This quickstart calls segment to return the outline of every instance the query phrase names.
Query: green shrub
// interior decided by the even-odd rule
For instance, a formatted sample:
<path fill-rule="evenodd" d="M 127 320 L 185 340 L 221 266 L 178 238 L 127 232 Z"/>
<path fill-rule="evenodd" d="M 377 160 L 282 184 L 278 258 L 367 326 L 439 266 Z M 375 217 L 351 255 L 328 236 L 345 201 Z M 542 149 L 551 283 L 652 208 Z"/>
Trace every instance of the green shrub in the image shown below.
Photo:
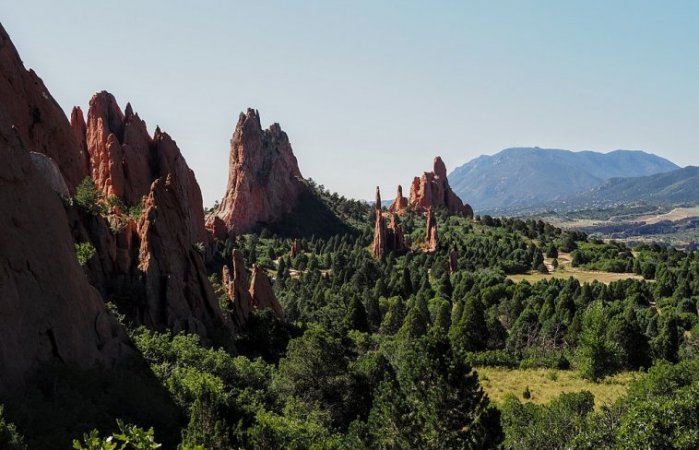
<path fill-rule="evenodd" d="M 88 176 L 83 179 L 81 183 L 77 186 L 74 200 L 77 205 L 89 212 L 93 214 L 106 214 L 107 210 L 107 206 L 104 201 L 103 194 L 97 187 L 93 180 Z"/>
<path fill-rule="evenodd" d="M 76 243 L 74 244 L 79 264 L 83 266 L 95 255 L 96 251 L 95 247 L 89 242 L 83 242 L 81 243 Z"/>

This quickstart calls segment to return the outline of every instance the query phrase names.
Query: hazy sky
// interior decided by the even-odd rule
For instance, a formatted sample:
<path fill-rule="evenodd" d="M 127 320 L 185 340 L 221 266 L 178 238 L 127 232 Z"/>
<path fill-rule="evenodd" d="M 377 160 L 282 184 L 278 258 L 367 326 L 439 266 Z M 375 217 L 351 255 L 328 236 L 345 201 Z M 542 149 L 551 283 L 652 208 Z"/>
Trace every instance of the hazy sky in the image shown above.
<path fill-rule="evenodd" d="M 2 0 L 0 18 L 28 67 L 35 68 L 66 112 L 75 104 L 85 107 L 93 92 L 110 90 L 123 107 L 129 100 L 152 132 L 157 123 L 174 138 L 197 176 L 207 205 L 222 196 L 226 184 L 229 143 L 239 112 L 250 106 L 259 110 L 264 127 L 278 121 L 289 135 L 303 174 L 346 196 L 370 199 L 378 183 L 390 198 L 397 183 L 408 185 L 413 176 L 431 168 L 433 155 L 441 154 L 450 170 L 481 154 L 491 154 L 510 146 L 533 146 L 592 150 L 641 149 L 660 154 L 681 165 L 699 165 L 699 2 L 693 1 L 421 1 L 154 1 Z"/>

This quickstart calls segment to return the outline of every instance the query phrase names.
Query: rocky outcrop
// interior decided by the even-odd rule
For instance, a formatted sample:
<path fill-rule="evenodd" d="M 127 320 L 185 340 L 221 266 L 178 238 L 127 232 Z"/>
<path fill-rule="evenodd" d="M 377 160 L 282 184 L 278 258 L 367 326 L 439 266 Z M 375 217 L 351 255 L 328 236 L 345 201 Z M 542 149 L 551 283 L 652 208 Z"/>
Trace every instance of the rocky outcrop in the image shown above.
<path fill-rule="evenodd" d="M 284 318 L 284 310 L 274 294 L 270 280 L 265 271 L 265 270 L 253 263 L 252 274 L 252 278 L 249 292 L 253 302 L 254 308 L 258 310 L 265 309 L 270 309 L 278 319 L 283 320 Z"/>
<path fill-rule="evenodd" d="M 15 392 L 24 385 L 27 375 L 45 363 L 61 362 L 79 367 L 112 366 L 122 354 L 131 352 L 126 336 L 106 308 L 99 294 L 89 283 L 77 260 L 73 241 L 62 202 L 31 160 L 30 151 L 48 155 L 57 162 L 69 188 L 81 179 L 79 152 L 66 118 L 37 76 L 25 70 L 4 29 L 0 26 L 0 164 L 0 296 L 0 394 Z"/>
<path fill-rule="evenodd" d="M 258 112 L 249 108 L 246 113 L 241 113 L 232 138 L 229 163 L 229 177 L 225 195 L 215 215 L 221 218 L 231 234 L 245 233 L 265 224 L 273 223 L 292 211 L 296 207 L 299 196 L 305 188 L 296 158 L 287 135 L 276 122 L 266 130 L 262 129 Z"/>
<path fill-rule="evenodd" d="M 372 245 L 372 252 L 375 257 L 381 258 L 391 252 L 403 253 L 407 250 L 402 229 L 396 220 L 396 215 L 390 212 L 390 223 L 387 225 L 381 209 L 381 199 L 379 187 L 377 185 L 376 192 L 375 215 L 376 213 L 374 239 Z"/>
<path fill-rule="evenodd" d="M 112 95 L 104 91 L 94 95 L 90 101 L 87 124 L 83 125 L 82 114 L 76 107 L 72 115 L 72 129 L 77 141 L 84 129 L 84 142 L 90 157 L 90 171 L 96 184 L 107 198 L 116 196 L 128 207 L 142 205 L 140 217 L 126 217 L 123 211 L 114 211 L 107 219 L 89 214 L 74 215 L 73 226 L 75 238 L 91 241 L 97 250 L 97 258 L 87 266 L 92 282 L 107 297 L 121 299 L 118 303 L 133 321 L 157 329 L 189 330 L 207 337 L 207 331 L 222 324 L 223 316 L 206 274 L 203 261 L 211 247 L 204 223 L 203 202 L 198 184 L 175 142 L 169 135 L 157 128 L 151 138 L 145 125 L 128 103 L 123 113 Z"/>
<path fill-rule="evenodd" d="M 68 187 L 62 174 L 58 166 L 55 161 L 43 153 L 29 152 L 30 157 L 33 164 L 36 169 L 52 190 L 64 198 L 68 198 L 70 195 Z"/>
<path fill-rule="evenodd" d="M 108 197 L 113 195 L 119 197 L 128 205 L 138 204 L 148 193 L 154 178 L 151 161 L 152 140 L 147 131 L 145 123 L 133 112 L 131 106 L 127 104 L 126 115 L 122 112 L 115 99 L 110 93 L 103 91 L 94 95 L 89 103 L 85 140 L 90 159 L 92 177 L 96 184 Z M 79 117 L 77 122 L 72 123 L 73 129 L 80 129 Z"/>
<path fill-rule="evenodd" d="M 293 239 L 290 248 L 290 256 L 293 258 L 297 256 L 300 252 L 301 251 L 300 246 L 298 239 Z"/>
<path fill-rule="evenodd" d="M 397 196 L 388 208 L 391 213 L 401 214 L 407 210 L 408 206 L 408 199 L 403 196 L 402 187 L 401 185 L 398 185 L 397 190 Z"/>
<path fill-rule="evenodd" d="M 138 224 L 138 232 L 140 244 L 138 259 L 138 270 L 144 275 L 145 303 L 140 309 L 140 322 L 152 328 L 168 328 L 174 331 L 185 330 L 206 336 L 210 330 L 221 324 L 221 312 L 212 288 L 206 276 L 203 249 L 193 246 L 185 218 L 188 206 L 184 203 L 175 183 L 175 176 L 170 174 L 163 178 L 156 179 L 147 198 L 142 216 Z"/>
<path fill-rule="evenodd" d="M 86 155 L 82 152 L 79 144 L 69 126 L 66 116 L 36 73 L 32 70 L 26 70 L 16 50 L 4 28 L 0 25 L 0 97 L 4 113 L 4 121 L 15 128 L 13 132 L 17 137 L 29 150 L 47 155 L 57 163 L 71 193 L 88 173 Z"/>
<path fill-rule="evenodd" d="M 242 254 L 239 250 L 235 249 L 232 254 L 233 272 L 232 277 L 227 266 L 224 266 L 223 276 L 222 279 L 227 289 L 229 304 L 229 311 L 233 319 L 238 326 L 243 326 L 247 321 L 252 308 L 252 299 L 248 290 L 247 277 L 244 260 Z"/>
<path fill-rule="evenodd" d="M 386 226 L 382 215 L 380 189 L 377 185 L 376 191 L 375 212 L 375 218 L 374 237 L 372 245 L 372 252 L 374 256 L 380 258 L 385 255 L 386 245 Z"/>
<path fill-rule="evenodd" d="M 470 205 L 463 203 L 450 187 L 447 178 L 447 174 L 445 165 L 440 156 L 437 156 L 434 161 L 434 167 L 432 172 L 426 172 L 420 177 L 415 177 L 411 185 L 409 203 L 417 212 L 425 212 L 431 208 L 446 208 L 450 214 L 462 215 L 466 217 L 473 218 L 473 211 Z"/>
<path fill-rule="evenodd" d="M 233 275 L 231 276 L 228 266 L 224 266 L 222 277 L 223 283 L 226 288 L 229 302 L 229 311 L 235 323 L 240 327 L 244 327 L 247 322 L 252 311 L 263 309 L 270 309 L 278 319 L 283 320 L 284 316 L 283 308 L 274 294 L 270 280 L 264 270 L 253 263 L 251 283 L 248 288 L 245 264 L 242 254 L 238 249 L 234 249 L 232 257 L 233 267 Z"/>
<path fill-rule="evenodd" d="M 433 252 L 437 250 L 438 246 L 437 229 L 437 222 L 431 208 L 427 210 L 426 219 L 425 251 L 429 252 Z"/>

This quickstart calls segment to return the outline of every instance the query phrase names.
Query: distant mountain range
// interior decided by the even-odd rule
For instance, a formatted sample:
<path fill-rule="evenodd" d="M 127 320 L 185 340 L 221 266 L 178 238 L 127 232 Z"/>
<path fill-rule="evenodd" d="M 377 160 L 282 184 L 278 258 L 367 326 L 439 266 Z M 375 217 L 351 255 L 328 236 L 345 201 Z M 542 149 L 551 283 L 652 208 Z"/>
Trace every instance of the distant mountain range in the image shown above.
<path fill-rule="evenodd" d="M 617 205 L 622 203 L 641 202 L 652 204 L 665 205 L 699 201 L 699 167 L 690 166 L 676 170 L 648 176 L 625 178 L 614 178 L 599 187 L 572 197 L 567 201 L 571 206 L 580 207 L 596 206 L 601 207 Z"/>
<path fill-rule="evenodd" d="M 575 152 L 557 149 L 533 148 L 510 148 L 493 155 L 480 156 L 454 170 L 449 176 L 450 185 L 461 198 L 472 205 L 477 213 L 494 213 L 525 209 L 548 203 L 569 200 L 584 193 L 590 202 L 601 196 L 612 195 L 620 199 L 635 199 L 633 191 L 649 196 L 651 188 L 663 186 L 665 197 L 684 198 L 691 181 L 685 186 L 680 183 L 689 174 L 681 173 L 660 179 L 652 179 L 647 176 L 677 171 L 680 167 L 664 158 L 641 151 L 619 150 L 608 153 L 589 151 Z M 635 182 L 622 180 L 632 177 L 649 178 Z M 673 188 L 672 180 L 676 180 L 679 184 Z M 646 187 L 642 187 L 646 183 L 651 183 Z M 596 195 L 590 192 L 596 189 Z"/>

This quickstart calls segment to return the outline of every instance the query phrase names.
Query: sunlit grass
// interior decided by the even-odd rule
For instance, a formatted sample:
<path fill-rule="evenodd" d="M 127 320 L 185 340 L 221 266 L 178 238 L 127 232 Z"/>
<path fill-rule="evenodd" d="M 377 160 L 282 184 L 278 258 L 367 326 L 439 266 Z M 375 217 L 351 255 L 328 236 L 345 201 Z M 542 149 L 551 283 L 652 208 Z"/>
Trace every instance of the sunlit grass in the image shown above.
<path fill-rule="evenodd" d="M 523 401 L 529 401 L 539 404 L 544 404 L 549 402 L 560 394 L 566 392 L 577 392 L 585 390 L 592 392 L 595 398 L 595 407 L 598 408 L 605 404 L 611 404 L 625 393 L 630 383 L 638 373 L 634 372 L 624 372 L 596 383 L 583 379 L 574 370 L 536 369 L 513 369 L 486 367 L 481 367 L 477 369 L 481 384 L 493 402 L 497 404 L 502 402 L 507 394 L 513 394 Z M 528 387 L 532 397 L 527 400 L 523 398 L 523 391 Z"/>

